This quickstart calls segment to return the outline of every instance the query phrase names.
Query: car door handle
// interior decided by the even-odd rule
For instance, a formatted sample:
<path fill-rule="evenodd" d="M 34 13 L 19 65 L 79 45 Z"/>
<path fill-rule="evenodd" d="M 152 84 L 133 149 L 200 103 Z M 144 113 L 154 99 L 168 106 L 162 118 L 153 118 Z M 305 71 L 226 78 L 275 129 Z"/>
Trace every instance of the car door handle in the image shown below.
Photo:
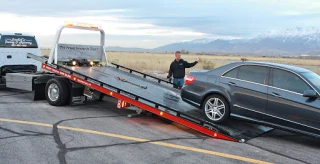
<path fill-rule="evenodd" d="M 229 82 L 228 85 L 234 86 L 237 85 L 233 82 Z"/>
<path fill-rule="evenodd" d="M 13 57 L 11 55 L 7 55 L 7 58 L 10 59 Z"/>
<path fill-rule="evenodd" d="M 277 93 L 273 92 L 272 91 L 272 95 L 275 97 L 281 98 L 281 95 Z"/>

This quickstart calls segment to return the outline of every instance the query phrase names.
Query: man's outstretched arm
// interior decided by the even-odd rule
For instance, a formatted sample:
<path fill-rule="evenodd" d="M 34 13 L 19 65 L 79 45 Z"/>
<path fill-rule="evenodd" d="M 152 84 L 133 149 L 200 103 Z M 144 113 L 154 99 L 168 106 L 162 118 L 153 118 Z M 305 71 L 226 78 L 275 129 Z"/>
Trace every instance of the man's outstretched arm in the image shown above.
<path fill-rule="evenodd" d="M 198 60 L 194 62 L 190 63 L 189 63 L 186 61 L 184 61 L 184 66 L 185 68 L 189 68 L 194 66 L 199 62 L 200 58 L 198 58 Z"/>
<path fill-rule="evenodd" d="M 185 68 L 189 68 L 194 66 L 199 62 L 197 61 L 190 63 L 186 62 L 188 61 L 184 61 L 184 66 Z"/>

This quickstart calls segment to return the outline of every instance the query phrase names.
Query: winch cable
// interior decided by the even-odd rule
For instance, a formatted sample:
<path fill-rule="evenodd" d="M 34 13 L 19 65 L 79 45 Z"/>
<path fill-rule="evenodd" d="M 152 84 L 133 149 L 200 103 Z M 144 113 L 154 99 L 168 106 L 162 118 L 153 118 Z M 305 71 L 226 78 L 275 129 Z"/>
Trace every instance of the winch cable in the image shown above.
<path fill-rule="evenodd" d="M 92 68 L 94 70 L 101 73 L 102 76 L 108 75 L 105 77 L 111 76 L 117 79 L 118 80 L 122 81 L 123 82 L 129 83 L 129 84 L 137 86 L 143 89 L 147 89 L 147 86 L 142 85 L 135 83 L 131 82 L 127 80 L 122 77 L 113 75 L 108 73 L 103 72 L 96 69 Z"/>
<path fill-rule="evenodd" d="M 145 89 L 147 89 L 147 86 L 140 85 L 129 81 L 121 77 L 117 77 L 117 79 L 123 82 L 125 82 L 139 87 Z"/>

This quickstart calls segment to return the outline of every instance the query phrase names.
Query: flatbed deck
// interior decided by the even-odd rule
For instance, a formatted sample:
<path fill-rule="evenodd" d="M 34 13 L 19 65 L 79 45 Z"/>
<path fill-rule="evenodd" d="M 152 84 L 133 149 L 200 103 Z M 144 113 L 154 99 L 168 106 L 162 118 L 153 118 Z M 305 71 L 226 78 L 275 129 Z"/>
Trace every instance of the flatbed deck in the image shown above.
<path fill-rule="evenodd" d="M 180 96 L 180 90 L 175 89 L 169 84 L 160 84 L 155 80 L 144 78 L 142 76 L 119 69 L 111 66 L 105 67 L 63 67 L 80 74 L 85 75 L 91 78 L 114 87 L 125 91 L 131 93 L 140 97 L 151 101 L 163 106 L 173 109 L 186 115 L 194 117 L 198 119 L 202 119 L 201 110 L 194 107 L 183 101 Z M 251 139 L 271 130 L 272 128 L 245 122 L 239 120 L 231 119 L 226 122 L 222 124 L 215 125 L 218 129 L 226 132 L 233 137 L 247 140 Z M 120 77 L 135 84 L 133 84 L 121 81 L 118 78 Z M 153 105 L 146 101 L 140 100 L 138 101 L 148 104 Z M 147 87 L 145 89 L 135 85 L 136 84 Z"/>

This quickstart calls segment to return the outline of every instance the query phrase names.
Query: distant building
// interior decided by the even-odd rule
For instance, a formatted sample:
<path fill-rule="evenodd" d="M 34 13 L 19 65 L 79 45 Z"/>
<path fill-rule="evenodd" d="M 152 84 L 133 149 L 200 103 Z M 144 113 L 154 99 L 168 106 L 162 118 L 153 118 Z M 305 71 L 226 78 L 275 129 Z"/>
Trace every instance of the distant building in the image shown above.
<path fill-rule="evenodd" d="M 304 57 L 311 56 L 307 54 L 306 54 L 302 54 L 299 56 Z"/>

